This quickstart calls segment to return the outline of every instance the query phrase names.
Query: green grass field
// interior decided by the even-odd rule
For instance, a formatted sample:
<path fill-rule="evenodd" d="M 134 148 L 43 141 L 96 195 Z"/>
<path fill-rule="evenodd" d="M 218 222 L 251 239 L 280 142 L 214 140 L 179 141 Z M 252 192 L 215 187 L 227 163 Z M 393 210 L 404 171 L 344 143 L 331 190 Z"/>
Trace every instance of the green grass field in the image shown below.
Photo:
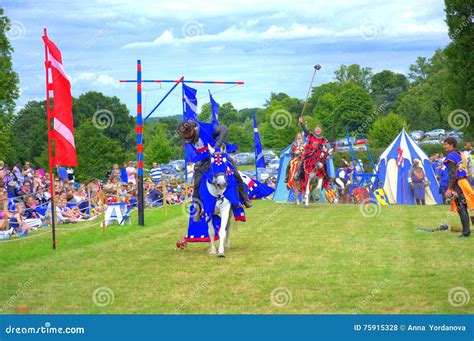
<path fill-rule="evenodd" d="M 267 313 L 271 314 L 304 313 L 429 313 L 474 313 L 474 300 L 459 307 L 449 303 L 448 294 L 452 288 L 463 287 L 474 296 L 473 260 L 474 256 L 474 238 L 460 240 L 457 233 L 447 231 L 432 233 L 417 231 L 416 226 L 433 227 L 444 222 L 458 222 L 457 216 L 448 213 L 448 207 L 383 206 L 377 217 L 364 217 L 357 205 L 313 205 L 310 209 L 260 200 L 247 214 L 248 223 L 232 224 L 238 228 L 231 233 L 232 248 L 226 251 L 226 258 L 220 259 L 207 254 L 208 244 L 188 244 L 187 250 L 176 250 L 175 241 L 185 234 L 186 220 L 180 207 L 170 207 L 166 217 L 161 209 L 146 211 L 146 226 L 111 226 L 104 236 L 100 227 L 58 232 L 58 250 L 51 251 L 50 235 L 13 242 L 0 243 L 0 307 L 3 313 L 13 313 L 17 305 L 27 304 L 31 313 L 172 313 Z M 71 225 L 72 230 L 81 226 Z"/>

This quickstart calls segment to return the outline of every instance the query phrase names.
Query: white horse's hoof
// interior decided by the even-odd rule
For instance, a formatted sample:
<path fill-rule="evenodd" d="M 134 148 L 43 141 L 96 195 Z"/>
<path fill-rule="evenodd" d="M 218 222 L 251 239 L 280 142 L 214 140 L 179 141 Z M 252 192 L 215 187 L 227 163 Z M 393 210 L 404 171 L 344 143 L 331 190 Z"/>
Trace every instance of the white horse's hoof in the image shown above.
<path fill-rule="evenodd" d="M 224 253 L 219 253 L 218 256 L 218 258 L 225 258 L 225 257 Z"/>
<path fill-rule="evenodd" d="M 211 249 L 209 252 L 210 255 L 215 255 L 216 254 L 216 250 L 215 249 Z"/>
<path fill-rule="evenodd" d="M 304 208 L 309 208 L 309 205 L 305 205 Z"/>

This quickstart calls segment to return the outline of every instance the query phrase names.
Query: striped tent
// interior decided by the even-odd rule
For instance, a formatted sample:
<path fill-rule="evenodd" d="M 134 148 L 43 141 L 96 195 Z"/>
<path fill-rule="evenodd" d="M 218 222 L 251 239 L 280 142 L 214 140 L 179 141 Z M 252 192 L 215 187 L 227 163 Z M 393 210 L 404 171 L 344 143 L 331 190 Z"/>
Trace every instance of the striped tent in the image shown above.
<path fill-rule="evenodd" d="M 404 204 L 411 205 L 415 203 L 413 195 L 408 182 L 408 175 L 414 160 L 419 160 L 423 168 L 426 177 L 430 183 L 426 190 L 425 198 L 427 205 L 442 204 L 442 198 L 439 192 L 439 185 L 427 155 L 423 151 L 403 129 L 400 133 L 385 151 L 380 156 L 377 164 L 377 168 L 379 179 L 386 194 L 390 204 Z"/>

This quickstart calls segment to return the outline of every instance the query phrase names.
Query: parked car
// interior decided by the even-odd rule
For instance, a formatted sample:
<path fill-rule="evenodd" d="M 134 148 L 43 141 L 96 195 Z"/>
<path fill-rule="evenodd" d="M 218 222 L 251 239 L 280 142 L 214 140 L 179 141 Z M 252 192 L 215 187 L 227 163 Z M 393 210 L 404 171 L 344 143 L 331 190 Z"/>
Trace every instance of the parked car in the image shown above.
<path fill-rule="evenodd" d="M 269 162 L 277 157 L 276 154 L 272 151 L 263 151 L 264 158 L 266 163 L 270 163 Z"/>
<path fill-rule="evenodd" d="M 421 130 L 415 130 L 413 131 L 412 131 L 410 135 L 415 141 L 419 141 L 423 139 L 424 135 L 424 132 Z"/>
<path fill-rule="evenodd" d="M 249 153 L 239 153 L 232 156 L 237 165 L 246 165 L 254 163 L 254 155 Z"/>
<path fill-rule="evenodd" d="M 280 161 L 279 159 L 275 159 L 271 160 L 268 166 L 268 168 L 277 170 L 279 169 Z"/>
<path fill-rule="evenodd" d="M 161 169 L 164 174 L 173 174 L 177 173 L 175 166 L 167 164 L 166 164 L 162 166 L 161 165 Z"/>
<path fill-rule="evenodd" d="M 169 165 L 174 166 L 177 171 L 181 171 L 184 170 L 185 166 L 185 160 L 174 160 L 169 163 Z"/>
<path fill-rule="evenodd" d="M 436 129 L 429 131 L 425 133 L 425 137 L 434 138 L 446 136 L 446 133 L 444 129 Z"/>
<path fill-rule="evenodd" d="M 436 144 L 439 144 L 440 142 L 440 140 L 436 139 L 432 139 L 434 140 L 428 140 L 422 141 L 418 143 L 420 145 L 431 144 L 429 145 L 434 144 L 432 145 Z"/>

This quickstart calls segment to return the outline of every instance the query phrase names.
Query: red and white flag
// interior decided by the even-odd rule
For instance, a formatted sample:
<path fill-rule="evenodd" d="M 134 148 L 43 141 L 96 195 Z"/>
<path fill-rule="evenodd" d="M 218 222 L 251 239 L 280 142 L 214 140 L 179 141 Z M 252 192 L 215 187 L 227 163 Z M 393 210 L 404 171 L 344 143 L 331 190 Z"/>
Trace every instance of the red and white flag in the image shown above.
<path fill-rule="evenodd" d="M 77 161 L 74 137 L 74 127 L 72 109 L 72 101 L 70 77 L 67 75 L 62 62 L 61 52 L 55 44 L 44 34 L 43 39 L 46 47 L 47 55 L 46 68 L 51 71 L 52 79 L 49 80 L 48 89 L 53 91 L 54 103 L 51 112 L 48 107 L 48 117 L 54 119 L 54 126 L 48 139 L 54 138 L 55 143 L 55 149 L 54 156 L 51 164 L 65 166 L 77 166 Z"/>
<path fill-rule="evenodd" d="M 397 149 L 398 156 L 397 161 L 397 165 L 398 167 L 402 167 L 404 162 L 403 151 L 399 146 Z"/>

